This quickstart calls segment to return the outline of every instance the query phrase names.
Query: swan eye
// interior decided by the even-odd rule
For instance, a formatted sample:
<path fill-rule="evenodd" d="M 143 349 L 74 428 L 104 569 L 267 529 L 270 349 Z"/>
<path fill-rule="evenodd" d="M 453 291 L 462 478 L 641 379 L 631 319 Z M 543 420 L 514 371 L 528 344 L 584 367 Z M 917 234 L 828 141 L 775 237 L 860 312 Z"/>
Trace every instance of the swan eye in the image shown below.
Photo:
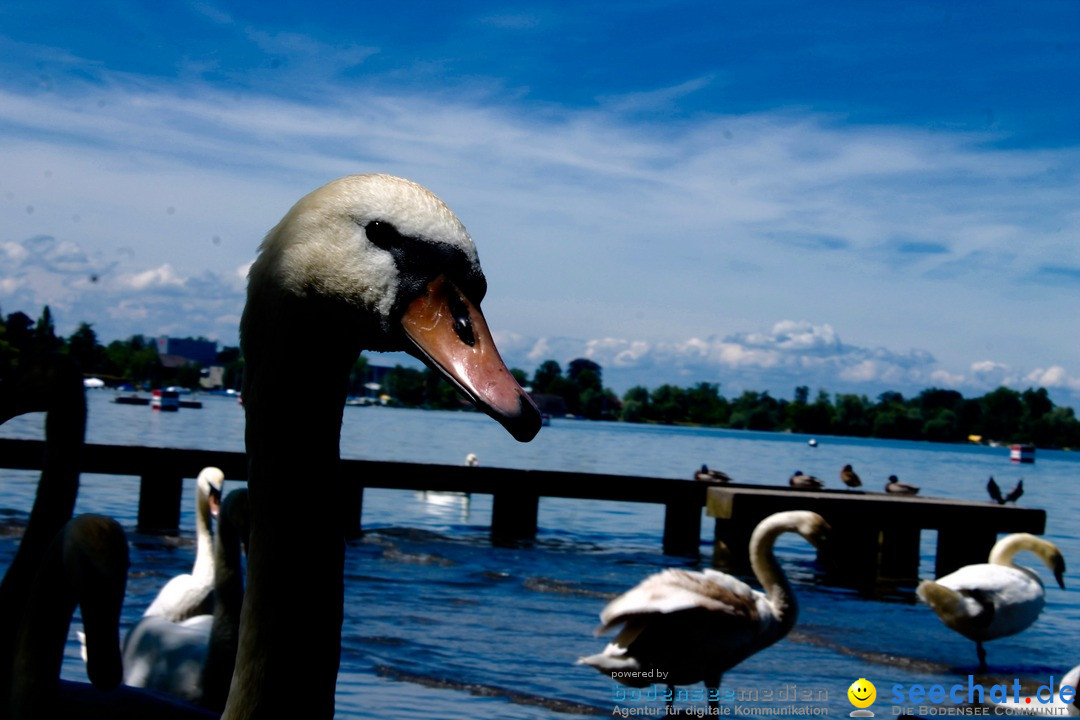
<path fill-rule="evenodd" d="M 365 232 L 368 239 L 377 246 L 383 249 L 389 249 L 400 244 L 404 238 L 399 232 L 393 224 L 385 221 L 376 220 L 368 223 L 365 227 Z"/>
<path fill-rule="evenodd" d="M 468 309 L 458 296 L 451 295 L 449 305 L 451 313 L 454 319 L 454 328 L 456 333 L 463 343 L 471 347 L 474 347 L 476 341 Z"/>

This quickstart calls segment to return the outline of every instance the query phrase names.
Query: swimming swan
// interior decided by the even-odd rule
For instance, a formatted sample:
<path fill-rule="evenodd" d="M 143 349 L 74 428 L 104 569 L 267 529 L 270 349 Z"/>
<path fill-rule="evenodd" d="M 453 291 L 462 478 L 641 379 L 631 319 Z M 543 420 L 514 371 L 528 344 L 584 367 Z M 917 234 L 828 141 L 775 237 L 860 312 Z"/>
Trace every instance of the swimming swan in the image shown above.
<path fill-rule="evenodd" d="M 160 615 L 145 615 L 127 634 L 123 646 L 124 682 L 129 686 L 147 688 L 168 693 L 219 712 L 223 709 L 234 667 L 243 593 L 243 570 L 241 562 L 241 543 L 247 541 L 247 488 L 240 488 L 231 492 L 222 502 L 218 530 L 213 540 L 214 585 L 212 589 L 215 600 L 213 613 L 194 616 L 177 622 Z"/>
<path fill-rule="evenodd" d="M 1017 552 L 1028 550 L 1038 555 L 1052 572 L 1060 587 L 1064 588 L 1065 562 L 1060 550 L 1051 542 L 1026 533 L 1005 536 L 993 546 L 987 563 L 968 565 L 936 580 L 922 580 L 917 589 L 917 595 L 930 606 L 946 626 L 976 642 L 980 670 L 986 669 L 986 655 L 983 642 L 1021 632 L 1036 620 L 1044 605 L 1044 586 L 1038 574 L 1030 568 L 1019 566 L 1012 559 Z"/>
<path fill-rule="evenodd" d="M 442 201 L 416 183 L 385 175 L 358 175 L 335 180 L 302 198 L 267 235 L 249 272 L 248 297 L 240 327 L 245 366 L 243 394 L 245 411 L 251 529 L 247 581 L 236 666 L 224 719 L 296 717 L 327 720 L 333 717 L 343 614 L 344 545 L 342 523 L 330 513 L 308 516 L 297 512 L 296 487 L 318 492 L 325 508 L 343 508 L 344 481 L 339 477 L 339 438 L 349 372 L 360 350 L 406 350 L 445 376 L 476 405 L 504 425 L 518 441 L 528 441 L 540 430 L 540 413 L 502 362 L 478 305 L 487 290 L 474 245 L 466 229 Z"/>
<path fill-rule="evenodd" d="M 29 599 L 18 621 L 7 706 L 3 716 L 16 720 L 56 720 L 63 717 L 84 720 L 184 720 L 213 718 L 217 715 L 150 693 L 119 685 L 122 675 L 119 636 L 119 621 L 129 564 L 126 536 L 118 524 L 109 517 L 86 514 L 70 520 L 53 539 L 31 584 Z M 59 679 L 69 628 L 76 603 L 79 607 L 86 636 L 87 672 L 91 685 Z"/>
<path fill-rule="evenodd" d="M 178 622 L 194 616 L 213 613 L 214 561 L 212 522 L 217 515 L 220 507 L 224 474 L 217 467 L 205 467 L 198 475 L 195 486 L 196 517 L 196 556 L 191 574 L 179 574 L 168 581 L 144 613 L 144 617 L 159 616 L 171 622 Z"/>
<path fill-rule="evenodd" d="M 45 411 L 45 458 L 33 508 L 19 548 L 0 585 L 0 716 L 51 719 L 74 717 L 84 720 L 146 720 L 183 720 L 216 717 L 200 708 L 192 708 L 167 698 L 121 686 L 103 690 L 121 679 L 118 632 L 120 592 L 108 640 L 94 642 L 99 657 L 89 661 L 101 668 L 113 665 L 103 658 L 115 654 L 115 682 L 109 672 L 87 667 L 94 685 L 58 679 L 72 610 L 63 606 L 64 592 L 44 592 L 44 600 L 33 596 L 35 583 L 64 582 L 55 575 L 39 577 L 63 530 L 67 534 L 79 487 L 79 470 L 86 429 L 86 403 L 81 371 L 66 355 L 23 356 L 18 367 L 0 377 L 0 423 L 24 413 Z M 83 607 L 83 623 L 87 631 L 107 623 L 88 618 Z M 43 635 L 27 627 L 47 628 Z M 19 709 L 13 716 L 11 712 L 16 697 Z M 36 708 L 48 696 L 46 707 Z M 36 613 L 28 621 L 24 613 Z"/>
<path fill-rule="evenodd" d="M 766 592 L 757 591 L 733 576 L 710 569 L 699 571 L 669 569 L 652 575 L 612 601 L 601 612 L 602 625 L 598 634 L 624 624 L 615 639 L 600 653 L 579 659 L 578 664 L 590 665 L 620 683 L 636 687 L 647 687 L 657 675 L 654 670 L 665 672 L 670 691 L 669 706 L 674 702 L 674 686 L 703 682 L 710 691 L 710 706 L 715 706 L 723 672 L 784 637 L 796 623 L 797 603 L 790 585 L 772 552 L 776 538 L 784 532 L 797 532 L 818 548 L 824 540 L 830 527 L 819 514 L 808 511 L 787 511 L 768 516 L 754 529 L 749 546 L 751 567 Z"/>

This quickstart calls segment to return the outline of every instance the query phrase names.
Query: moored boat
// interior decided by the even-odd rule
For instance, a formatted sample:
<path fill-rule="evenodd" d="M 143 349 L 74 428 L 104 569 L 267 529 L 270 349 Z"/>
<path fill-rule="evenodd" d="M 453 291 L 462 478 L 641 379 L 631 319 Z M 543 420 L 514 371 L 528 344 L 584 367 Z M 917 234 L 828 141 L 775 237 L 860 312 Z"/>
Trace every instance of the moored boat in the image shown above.
<path fill-rule="evenodd" d="M 1035 463 L 1035 446 L 1030 444 L 1014 444 L 1010 446 L 1010 458 L 1011 462 L 1030 463 Z"/>
<path fill-rule="evenodd" d="M 118 404 L 137 405 L 145 406 L 150 404 L 151 400 L 148 398 L 136 395 L 121 395 L 114 398 L 113 402 Z"/>
<path fill-rule="evenodd" d="M 171 390 L 153 390 L 150 404 L 152 409 L 164 411 L 177 411 L 180 407 L 179 393 Z"/>

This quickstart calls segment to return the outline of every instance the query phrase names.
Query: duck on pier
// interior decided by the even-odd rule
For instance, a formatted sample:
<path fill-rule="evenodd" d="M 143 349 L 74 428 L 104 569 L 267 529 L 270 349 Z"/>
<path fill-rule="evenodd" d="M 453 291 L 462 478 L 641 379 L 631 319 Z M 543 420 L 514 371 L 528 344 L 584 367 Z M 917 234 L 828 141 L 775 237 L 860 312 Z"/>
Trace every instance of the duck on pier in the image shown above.
<path fill-rule="evenodd" d="M 816 477 L 811 475 L 805 474 L 800 470 L 796 470 L 793 475 L 789 478 L 789 486 L 802 489 L 820 489 L 824 487 L 824 482 Z"/>
<path fill-rule="evenodd" d="M 900 482 L 896 475 L 890 475 L 885 486 L 885 492 L 892 494 L 910 495 L 914 495 L 918 493 L 920 488 L 906 483 Z"/>
<path fill-rule="evenodd" d="M 853 488 L 859 487 L 862 485 L 860 477 L 858 475 L 853 469 L 852 464 L 845 464 L 840 472 L 840 478 L 845 486 Z"/>
<path fill-rule="evenodd" d="M 1019 479 L 1015 487 L 1007 494 L 1003 494 L 1000 487 L 991 475 L 987 485 L 987 490 L 992 500 L 1001 505 L 1011 502 L 1016 502 L 1023 494 L 1023 478 Z"/>
<path fill-rule="evenodd" d="M 702 464 L 701 468 L 694 473 L 694 479 L 702 482 L 723 483 L 727 483 L 731 481 L 731 477 L 724 472 L 710 468 L 706 465 Z"/>

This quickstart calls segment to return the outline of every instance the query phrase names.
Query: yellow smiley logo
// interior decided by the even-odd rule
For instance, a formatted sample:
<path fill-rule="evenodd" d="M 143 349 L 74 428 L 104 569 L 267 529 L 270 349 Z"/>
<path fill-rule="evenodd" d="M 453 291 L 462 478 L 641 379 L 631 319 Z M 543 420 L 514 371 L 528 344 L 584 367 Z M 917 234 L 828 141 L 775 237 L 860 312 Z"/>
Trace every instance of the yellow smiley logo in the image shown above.
<path fill-rule="evenodd" d="M 848 690 L 848 698 L 852 705 L 858 708 L 866 708 L 873 704 L 876 698 L 876 688 L 871 682 L 864 678 L 860 678 L 851 685 Z"/>

